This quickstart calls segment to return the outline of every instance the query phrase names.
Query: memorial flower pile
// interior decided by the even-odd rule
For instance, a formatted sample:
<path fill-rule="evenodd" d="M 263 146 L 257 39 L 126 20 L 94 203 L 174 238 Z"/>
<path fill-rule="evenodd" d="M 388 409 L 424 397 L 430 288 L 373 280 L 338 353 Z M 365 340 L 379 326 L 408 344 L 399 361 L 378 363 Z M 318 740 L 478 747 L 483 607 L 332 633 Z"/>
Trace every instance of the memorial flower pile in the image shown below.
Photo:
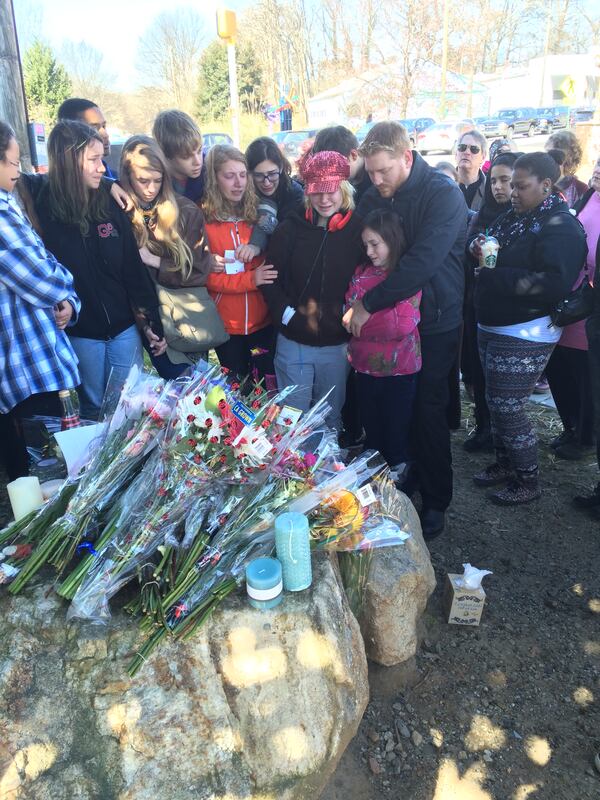
<path fill-rule="evenodd" d="M 275 516 L 284 511 L 299 511 L 308 514 L 314 548 L 355 553 L 385 544 L 398 544 L 406 537 L 384 498 L 392 485 L 382 460 L 370 453 L 345 467 L 334 434 L 324 424 L 330 408 L 324 399 L 304 415 L 287 403 L 292 389 L 268 392 L 261 384 L 234 381 L 222 368 L 206 366 L 170 384 L 149 375 L 132 373 L 90 464 L 78 480 L 68 480 L 57 497 L 28 519 L 0 532 L 0 583 L 11 581 L 9 591 L 19 593 L 42 567 L 53 567 L 57 574 L 56 591 L 71 602 L 67 618 L 107 622 L 112 602 L 125 607 L 140 623 L 145 640 L 129 668 L 134 675 L 164 638 L 186 639 L 204 623 L 221 601 L 238 586 L 250 559 L 273 553 Z M 369 572 L 365 558 L 360 563 L 363 586 Z"/>

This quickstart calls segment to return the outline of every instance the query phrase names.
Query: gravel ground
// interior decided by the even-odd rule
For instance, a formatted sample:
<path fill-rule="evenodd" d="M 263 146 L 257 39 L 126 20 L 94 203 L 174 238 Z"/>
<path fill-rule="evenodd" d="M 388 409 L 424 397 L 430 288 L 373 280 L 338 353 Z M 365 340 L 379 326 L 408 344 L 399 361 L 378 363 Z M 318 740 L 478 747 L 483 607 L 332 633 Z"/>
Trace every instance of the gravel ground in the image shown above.
<path fill-rule="evenodd" d="M 574 800 L 600 798 L 600 776 L 593 768 L 594 753 L 600 749 L 600 521 L 571 508 L 570 497 L 593 486 L 598 477 L 593 455 L 581 463 L 555 460 L 547 444 L 561 429 L 555 412 L 548 407 L 530 406 L 540 433 L 543 497 L 534 504 L 515 509 L 495 507 L 471 481 L 471 475 L 489 462 L 489 455 L 467 455 L 461 447 L 467 431 L 454 433 L 455 496 L 449 515 L 448 531 L 429 547 L 438 582 L 423 621 L 423 640 L 415 660 L 392 670 L 371 665 L 371 701 L 357 734 L 323 795 L 323 800 Z M 494 571 L 484 582 L 487 598 L 480 627 L 462 628 L 444 623 L 441 602 L 444 578 L 447 572 L 462 572 L 463 561 Z M 466 429 L 469 425 L 469 408 L 465 405 Z"/>

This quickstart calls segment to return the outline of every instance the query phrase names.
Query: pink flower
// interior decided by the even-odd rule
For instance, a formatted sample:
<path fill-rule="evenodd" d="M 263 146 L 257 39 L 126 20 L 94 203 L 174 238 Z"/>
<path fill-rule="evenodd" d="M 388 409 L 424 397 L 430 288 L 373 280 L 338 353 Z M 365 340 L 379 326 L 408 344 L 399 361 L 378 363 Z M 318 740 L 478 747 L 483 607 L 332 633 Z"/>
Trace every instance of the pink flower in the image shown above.
<path fill-rule="evenodd" d="M 317 460 L 316 456 L 312 453 L 307 453 L 304 457 L 304 461 L 307 467 L 312 467 L 316 464 Z"/>

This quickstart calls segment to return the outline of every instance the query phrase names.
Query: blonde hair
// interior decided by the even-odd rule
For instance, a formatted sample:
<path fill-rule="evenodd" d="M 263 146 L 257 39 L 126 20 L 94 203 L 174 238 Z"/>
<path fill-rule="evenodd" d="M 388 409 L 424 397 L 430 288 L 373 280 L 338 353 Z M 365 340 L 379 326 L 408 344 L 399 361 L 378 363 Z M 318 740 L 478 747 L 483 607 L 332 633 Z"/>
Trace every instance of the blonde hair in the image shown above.
<path fill-rule="evenodd" d="M 342 202 L 339 211 L 344 213 L 355 208 L 354 192 L 354 188 L 350 182 L 346 180 L 340 182 L 339 188 L 342 196 Z M 312 208 L 310 200 L 311 195 L 305 194 L 304 201 L 305 208 L 308 209 Z"/>
<path fill-rule="evenodd" d="M 217 174 L 224 164 L 230 160 L 242 163 L 247 167 L 246 158 L 241 151 L 230 145 L 215 145 L 209 151 L 206 157 L 206 183 L 203 210 L 208 221 L 226 221 L 233 216 L 251 223 L 256 222 L 258 201 L 253 181 L 249 175 L 245 191 L 240 202 L 235 206 L 223 196 L 217 181 Z"/>
<path fill-rule="evenodd" d="M 139 248 L 147 247 L 150 252 L 160 257 L 167 255 L 173 260 L 175 266 L 171 270 L 180 272 L 185 280 L 191 275 L 193 260 L 191 249 L 180 235 L 180 217 L 178 204 L 171 182 L 165 157 L 157 142 L 147 136 L 135 135 L 126 141 L 122 149 L 119 174 L 120 183 L 131 197 L 134 207 L 130 215 L 134 233 Z M 162 182 L 158 195 L 149 214 L 150 218 L 148 226 L 145 221 L 145 214 L 131 183 L 131 168 L 135 167 L 152 170 L 161 174 Z"/>
<path fill-rule="evenodd" d="M 390 121 L 383 121 L 375 124 L 369 131 L 362 144 L 359 149 L 359 154 L 365 158 L 381 151 L 385 151 L 391 153 L 393 157 L 398 157 L 411 148 L 411 142 L 405 127 L 399 123 Z"/>

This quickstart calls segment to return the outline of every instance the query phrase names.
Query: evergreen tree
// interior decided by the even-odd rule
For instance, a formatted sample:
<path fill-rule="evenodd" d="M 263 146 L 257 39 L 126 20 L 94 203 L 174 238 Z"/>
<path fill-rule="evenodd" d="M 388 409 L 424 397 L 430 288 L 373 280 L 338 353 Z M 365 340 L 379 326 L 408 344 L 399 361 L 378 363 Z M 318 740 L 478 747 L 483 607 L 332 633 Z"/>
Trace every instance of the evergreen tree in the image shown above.
<path fill-rule="evenodd" d="M 50 46 L 36 40 L 26 52 L 23 59 L 23 67 L 25 90 L 30 119 L 50 124 L 55 121 L 57 112 L 60 105 L 71 93 L 71 82 L 67 73 L 63 66 L 58 63 Z"/>
<path fill-rule="evenodd" d="M 229 113 L 230 103 L 227 51 L 225 46 L 215 39 L 205 50 L 200 61 L 199 89 L 196 98 L 196 113 L 201 122 L 205 122 L 226 117 Z M 253 48 L 249 43 L 236 47 L 236 60 L 239 98 L 241 110 L 250 113 L 255 113 L 259 111 L 261 103 L 260 87 L 262 76 Z"/>

